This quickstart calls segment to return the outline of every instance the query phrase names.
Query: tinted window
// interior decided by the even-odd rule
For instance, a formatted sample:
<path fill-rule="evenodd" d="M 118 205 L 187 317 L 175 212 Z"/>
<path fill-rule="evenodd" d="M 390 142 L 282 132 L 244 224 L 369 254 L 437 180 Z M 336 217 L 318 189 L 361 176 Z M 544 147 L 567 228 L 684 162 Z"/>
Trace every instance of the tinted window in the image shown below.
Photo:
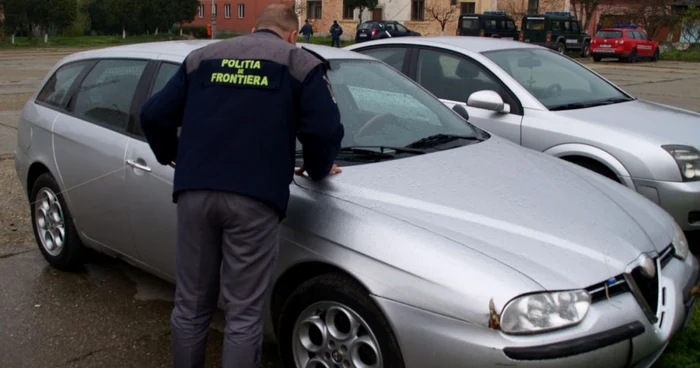
<path fill-rule="evenodd" d="M 580 33 L 579 25 L 578 22 L 572 22 L 571 27 L 571 31 L 574 33 Z"/>
<path fill-rule="evenodd" d="M 645 40 L 649 40 L 648 34 L 646 32 L 640 31 L 639 33 L 638 31 L 640 38 L 641 36 L 641 39 Z"/>
<path fill-rule="evenodd" d="M 479 22 L 477 17 L 472 17 L 468 18 L 462 18 L 461 23 L 461 27 L 464 29 L 475 29 L 473 30 L 479 29 Z"/>
<path fill-rule="evenodd" d="M 506 28 L 509 30 L 514 30 L 516 28 L 515 25 L 514 21 L 509 20 L 507 21 L 506 22 Z"/>
<path fill-rule="evenodd" d="M 80 86 L 76 95 L 73 110 L 75 115 L 86 120 L 119 130 L 125 130 L 128 122 L 132 100 L 142 73 L 147 63 L 146 61 L 126 60 L 102 60 L 95 65 Z"/>
<path fill-rule="evenodd" d="M 343 146 L 361 145 L 404 146 L 421 138 L 434 134 L 442 133 L 475 136 L 476 132 L 472 126 L 468 124 L 450 109 L 402 74 L 383 64 L 375 61 L 346 60 L 344 61 L 331 61 L 331 69 L 328 74 L 339 109 L 346 134 L 342 142 Z M 371 120 L 375 121 L 368 130 L 362 130 Z M 297 150 L 302 147 L 297 140 Z"/>
<path fill-rule="evenodd" d="M 394 47 L 388 48 L 375 48 L 366 50 L 358 51 L 371 57 L 378 59 L 388 64 L 400 72 L 402 69 L 404 60 L 407 50 L 406 48 Z"/>
<path fill-rule="evenodd" d="M 151 96 L 160 91 L 167 83 L 177 71 L 179 69 L 179 65 L 174 64 L 170 63 L 162 63 L 156 75 L 155 79 L 151 93 Z"/>
<path fill-rule="evenodd" d="M 601 30 L 596 33 L 595 37 L 598 38 L 608 38 L 612 39 L 621 38 L 622 36 L 622 32 L 620 31 L 613 31 Z"/>
<path fill-rule="evenodd" d="M 396 29 L 400 32 L 407 33 L 408 31 L 408 29 L 402 25 L 398 23 L 396 25 Z"/>
<path fill-rule="evenodd" d="M 622 93 L 610 84 L 576 62 L 555 52 L 538 49 L 512 49 L 486 52 L 482 53 L 497 64 L 515 79 L 547 108 L 552 108 L 573 103 L 584 103 L 617 98 L 627 98 Z"/>
<path fill-rule="evenodd" d="M 490 90 L 498 92 L 503 98 L 507 99 L 499 84 L 488 75 L 477 63 L 466 58 L 437 51 L 427 50 L 421 50 L 418 59 L 416 80 L 429 91 L 439 98 L 465 103 L 472 93 L 483 90 Z"/>
<path fill-rule="evenodd" d="M 80 73 L 85 67 L 87 63 L 73 63 L 59 68 L 48 80 L 38 95 L 36 101 L 45 103 L 56 107 L 61 106 L 67 101 L 68 97 L 67 92 L 73 84 Z"/>
<path fill-rule="evenodd" d="M 394 23 L 387 23 L 386 25 L 386 29 L 390 31 L 392 31 L 396 30 L 395 25 Z"/>
<path fill-rule="evenodd" d="M 526 29 L 529 30 L 544 30 L 544 27 L 545 23 L 543 19 L 542 20 L 538 20 L 528 19 L 526 22 Z"/>
<path fill-rule="evenodd" d="M 364 22 L 357 28 L 360 30 L 366 30 L 371 29 L 374 24 L 374 22 Z"/>

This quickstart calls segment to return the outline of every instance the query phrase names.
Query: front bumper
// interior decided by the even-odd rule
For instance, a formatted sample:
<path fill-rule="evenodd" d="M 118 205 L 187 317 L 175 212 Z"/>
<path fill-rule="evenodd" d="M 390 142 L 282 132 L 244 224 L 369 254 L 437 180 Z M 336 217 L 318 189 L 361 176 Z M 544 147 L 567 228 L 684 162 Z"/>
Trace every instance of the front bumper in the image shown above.
<path fill-rule="evenodd" d="M 672 216 L 684 231 L 700 230 L 700 181 L 696 182 L 678 182 L 658 181 L 642 179 L 633 179 L 635 187 L 639 193 L 656 203 Z"/>
<path fill-rule="evenodd" d="M 507 335 L 479 324 L 461 321 L 378 297 L 374 298 L 388 318 L 397 337 L 405 363 L 407 368 L 438 367 L 444 368 L 502 366 L 531 367 L 589 367 L 593 365 L 606 368 L 627 367 L 649 367 L 659 358 L 673 335 L 679 331 L 687 320 L 689 307 L 695 299 L 686 297 L 690 285 L 696 284 L 699 270 L 697 259 L 691 255 L 685 262 L 673 258 L 660 272 L 660 287 L 665 288 L 657 315 L 661 319 L 655 323 L 650 322 L 631 293 L 625 293 L 594 303 L 584 321 L 579 325 L 553 332 L 528 336 L 517 336 Z M 484 306 L 485 320 L 488 313 L 488 307 Z"/>

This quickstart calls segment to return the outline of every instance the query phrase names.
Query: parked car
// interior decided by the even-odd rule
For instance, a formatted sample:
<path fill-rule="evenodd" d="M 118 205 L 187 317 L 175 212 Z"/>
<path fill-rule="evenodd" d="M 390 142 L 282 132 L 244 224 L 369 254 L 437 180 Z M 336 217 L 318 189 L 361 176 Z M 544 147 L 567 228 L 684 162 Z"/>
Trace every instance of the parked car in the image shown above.
<path fill-rule="evenodd" d="M 591 43 L 593 60 L 598 63 L 603 58 L 616 58 L 622 61 L 635 62 L 640 58 L 644 58 L 653 61 L 658 61 L 660 52 L 658 42 L 651 40 L 645 31 L 635 24 L 617 24 L 610 28 L 601 28 L 596 34 Z"/>
<path fill-rule="evenodd" d="M 575 60 L 535 45 L 506 40 L 447 36 L 443 37 L 390 39 L 345 47 L 387 62 L 423 86 L 449 106 L 465 105 L 473 124 L 516 143 L 581 165 L 637 191 L 669 212 L 686 231 L 700 230 L 700 114 L 690 111 L 638 99 Z"/>
<path fill-rule="evenodd" d="M 579 50 L 582 57 L 587 58 L 590 54 L 590 47 L 591 37 L 586 31 L 582 29 L 579 22 L 576 17 L 567 11 L 549 11 L 542 14 L 530 14 L 523 16 L 521 25 L 522 29 L 520 36 L 520 40 L 526 42 L 546 47 L 557 51 L 562 54 L 571 50 Z"/>
<path fill-rule="evenodd" d="M 678 226 L 668 214 L 641 196 L 579 167 L 514 144 L 467 123 L 463 107 L 451 109 L 415 83 L 380 61 L 357 53 L 315 45 L 303 45 L 330 63 L 329 77 L 347 134 L 337 160 L 344 172 L 318 183 L 305 176 L 294 176 L 287 219 L 281 224 L 279 258 L 265 313 L 266 333 L 276 337 L 286 367 L 430 367 L 539 366 L 556 367 L 587 366 L 592 360 L 605 367 L 652 363 L 688 319 L 693 301 L 688 289 L 697 282 L 699 266 Z M 141 103 L 163 86 L 190 51 L 216 41 L 200 40 L 131 45 L 83 52 L 66 57 L 51 71 L 37 94 L 25 105 L 18 126 L 16 170 L 27 192 L 37 244 L 48 263 L 66 269 L 79 265 L 86 246 L 116 256 L 172 282 L 173 278 L 176 211 L 171 199 L 173 168 L 159 165 L 138 129 Z"/>
<path fill-rule="evenodd" d="M 421 36 L 420 33 L 410 30 L 400 23 L 396 21 L 364 21 L 358 27 L 356 33 L 355 42 L 358 43 L 378 39 L 396 37 L 417 36 Z"/>
<path fill-rule="evenodd" d="M 469 36 L 476 36 L 498 38 L 505 38 L 518 40 L 520 33 L 515 24 L 513 18 L 504 11 L 486 11 L 481 14 L 460 14 L 456 31 L 456 35 Z"/>

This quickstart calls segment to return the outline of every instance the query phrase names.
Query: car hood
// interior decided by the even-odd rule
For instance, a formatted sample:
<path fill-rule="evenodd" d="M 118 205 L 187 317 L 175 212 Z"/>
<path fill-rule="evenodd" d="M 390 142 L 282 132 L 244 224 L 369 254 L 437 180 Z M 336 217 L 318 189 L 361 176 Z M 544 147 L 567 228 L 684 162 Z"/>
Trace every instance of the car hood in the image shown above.
<path fill-rule="evenodd" d="M 700 142 L 700 113 L 643 100 L 635 100 L 633 101 L 582 109 L 559 111 L 556 114 L 598 125 L 611 129 L 623 130 L 629 133 L 637 135 L 661 144 L 684 144 L 698 147 Z"/>
<path fill-rule="evenodd" d="M 391 161 L 345 167 L 343 172 L 319 183 L 296 177 L 295 182 L 302 187 L 362 206 L 412 224 L 437 235 L 436 239 L 461 247 L 460 253 L 465 255 L 465 267 L 469 267 L 469 250 L 480 252 L 519 271 L 548 290 L 585 287 L 605 280 L 624 271 L 625 266 L 637 258 L 641 252 L 659 251 L 669 245 L 673 234 L 673 224 L 660 208 L 636 193 L 599 175 L 547 155 L 525 149 L 497 137 L 492 137 L 485 142 L 448 150 Z"/>

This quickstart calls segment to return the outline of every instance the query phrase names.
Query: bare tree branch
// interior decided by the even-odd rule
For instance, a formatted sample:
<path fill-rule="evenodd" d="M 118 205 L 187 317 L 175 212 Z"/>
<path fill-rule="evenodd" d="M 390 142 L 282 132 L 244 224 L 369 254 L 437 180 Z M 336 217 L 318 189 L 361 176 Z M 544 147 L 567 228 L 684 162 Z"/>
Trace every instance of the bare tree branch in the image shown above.
<path fill-rule="evenodd" d="M 456 6 L 447 4 L 441 4 L 435 0 L 425 6 L 426 20 L 434 20 L 439 23 L 441 28 L 440 35 L 443 35 L 446 25 L 455 18 L 456 13 L 458 9 Z"/>
<path fill-rule="evenodd" d="M 681 19 L 681 15 L 674 11 L 670 6 L 671 0 L 636 0 L 634 4 L 628 5 L 623 13 L 629 22 L 639 24 L 646 31 L 648 36 L 652 39 L 659 34 L 662 29 L 667 28 L 673 28 Z"/>

